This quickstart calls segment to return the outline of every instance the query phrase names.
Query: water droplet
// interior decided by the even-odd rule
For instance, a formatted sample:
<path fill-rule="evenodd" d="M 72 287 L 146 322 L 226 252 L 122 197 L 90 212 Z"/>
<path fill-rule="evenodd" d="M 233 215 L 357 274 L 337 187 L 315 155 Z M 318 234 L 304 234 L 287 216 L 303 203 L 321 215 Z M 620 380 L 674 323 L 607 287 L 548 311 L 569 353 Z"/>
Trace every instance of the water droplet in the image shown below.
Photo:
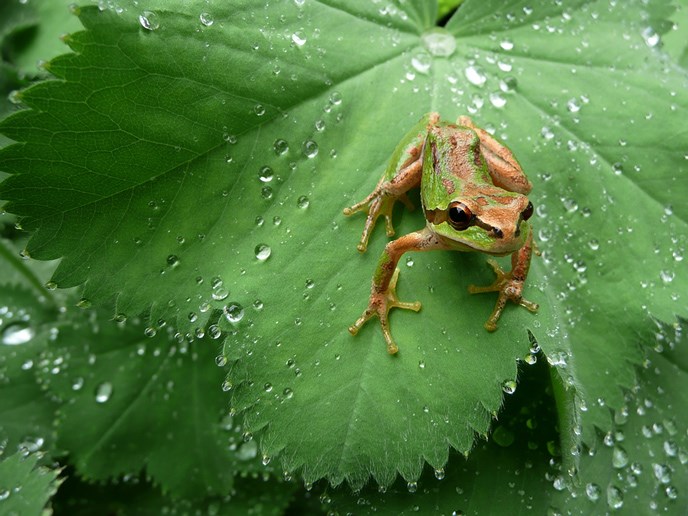
<path fill-rule="evenodd" d="M 86 298 L 81 298 L 76 304 L 77 307 L 84 309 L 90 308 L 91 306 L 91 301 Z"/>
<path fill-rule="evenodd" d="M 329 102 L 333 105 L 337 105 L 341 104 L 342 100 L 342 94 L 336 91 L 333 91 L 330 96 L 329 98 Z"/>
<path fill-rule="evenodd" d="M 203 25 L 208 27 L 212 25 L 213 25 L 214 21 L 213 17 L 210 14 L 206 12 L 202 12 L 199 17 L 200 20 Z"/>
<path fill-rule="evenodd" d="M 667 284 L 672 282 L 673 281 L 675 277 L 675 273 L 672 271 L 665 270 L 661 270 L 660 273 L 660 277 L 663 283 Z"/>
<path fill-rule="evenodd" d="M 173 268 L 175 268 L 179 265 L 180 261 L 178 257 L 175 255 L 173 255 L 172 254 L 167 257 L 166 262 L 167 260 L 167 265 Z"/>
<path fill-rule="evenodd" d="M 317 143 L 312 140 L 306 140 L 303 145 L 303 154 L 308 158 L 314 158 L 318 153 L 318 147 Z"/>
<path fill-rule="evenodd" d="M 619 469 L 625 467 L 628 463 L 628 457 L 627 453 L 623 448 L 619 446 L 615 446 L 612 453 L 612 464 L 614 468 Z"/>
<path fill-rule="evenodd" d="M 414 265 L 414 261 L 412 257 L 410 256 L 409 255 L 406 259 L 406 263 L 407 267 L 413 267 Z"/>
<path fill-rule="evenodd" d="M 428 74 L 432 64 L 432 58 L 428 53 L 424 52 L 418 52 L 412 57 L 411 62 L 414 69 L 419 73 L 424 74 Z"/>
<path fill-rule="evenodd" d="M 293 390 L 290 388 L 288 387 L 284 389 L 283 394 L 286 400 L 287 399 L 291 399 L 293 396 Z"/>
<path fill-rule="evenodd" d="M 254 113 L 258 116 L 262 116 L 264 115 L 266 111 L 264 106 L 261 104 L 256 104 L 254 107 Z"/>
<path fill-rule="evenodd" d="M 222 383 L 221 387 L 224 392 L 227 392 L 231 390 L 233 386 L 233 385 L 230 380 L 226 380 Z"/>
<path fill-rule="evenodd" d="M 464 74 L 467 80 L 472 84 L 478 86 L 482 86 L 486 83 L 487 77 L 482 70 L 478 67 L 471 65 L 464 70 Z"/>
<path fill-rule="evenodd" d="M 445 478 L 445 472 L 443 468 L 438 468 L 434 470 L 434 472 L 436 479 L 441 480 Z"/>
<path fill-rule="evenodd" d="M 654 463 L 652 465 L 654 475 L 657 480 L 663 484 L 668 484 L 671 480 L 671 470 L 667 465 Z"/>
<path fill-rule="evenodd" d="M 0 342 L 3 344 L 12 346 L 25 344 L 31 340 L 35 335 L 35 330 L 26 323 L 22 322 L 18 322 L 9 324 L 4 328 L 0 337 Z"/>
<path fill-rule="evenodd" d="M 224 367 L 227 363 L 228 362 L 226 357 L 223 355 L 218 355 L 217 357 L 216 355 L 215 361 L 216 365 L 220 367 Z"/>
<path fill-rule="evenodd" d="M 408 492 L 413 494 L 414 493 L 417 491 L 417 482 L 408 482 L 407 485 Z"/>
<path fill-rule="evenodd" d="M 308 197 L 306 196 L 300 196 L 297 201 L 297 207 L 301 209 L 304 209 L 308 207 L 310 203 Z"/>
<path fill-rule="evenodd" d="M 456 41 L 453 35 L 445 29 L 441 28 L 435 28 L 425 33 L 421 38 L 424 45 L 431 55 L 438 57 L 449 57 L 455 52 L 456 46 Z"/>
<path fill-rule="evenodd" d="M 261 196 L 265 199 L 271 199 L 273 195 L 273 191 L 271 187 L 270 186 L 266 186 L 261 189 Z"/>
<path fill-rule="evenodd" d="M 78 391 L 82 389 L 84 384 L 84 378 L 80 377 L 78 377 L 73 380 L 71 388 L 75 391 Z"/>
<path fill-rule="evenodd" d="M 10 490 L 6 489 L 1 489 L 0 492 L 0 501 L 3 501 L 8 499 L 11 493 Z"/>
<path fill-rule="evenodd" d="M 289 145 L 287 141 L 283 139 L 278 139 L 274 141 L 273 147 L 276 155 L 283 155 L 288 152 L 289 148 Z"/>
<path fill-rule="evenodd" d="M 646 27 L 641 33 L 644 40 L 647 45 L 652 48 L 656 47 L 661 44 L 661 39 L 659 34 L 651 27 Z"/>
<path fill-rule="evenodd" d="M 620 509 L 623 505 L 623 494 L 620 489 L 610 484 L 607 488 L 607 502 L 609 507 L 613 509 Z"/>
<path fill-rule="evenodd" d="M 263 466 L 267 466 L 270 463 L 271 459 L 269 456 L 263 454 L 262 461 Z"/>
<path fill-rule="evenodd" d="M 229 296 L 229 290 L 222 285 L 219 285 L 217 288 L 213 289 L 212 293 L 211 294 L 212 298 L 217 301 L 221 301 L 225 299 Z M 203 310 L 204 312 L 208 310 Z"/>
<path fill-rule="evenodd" d="M 149 326 L 144 329 L 144 335 L 149 338 L 152 338 L 156 336 L 157 332 L 156 328 L 151 326 Z"/>
<path fill-rule="evenodd" d="M 257 444 L 255 440 L 250 440 L 241 445 L 237 452 L 237 457 L 239 460 L 246 461 L 253 459 L 257 456 L 258 449 Z"/>
<path fill-rule="evenodd" d="M 302 47 L 307 41 L 307 39 L 303 31 L 296 31 L 291 35 L 291 39 L 293 43 L 297 45 L 298 47 Z"/>
<path fill-rule="evenodd" d="M 512 41 L 508 40 L 504 40 L 500 42 L 500 48 L 506 51 L 511 51 L 514 47 L 514 45 Z"/>
<path fill-rule="evenodd" d="M 264 305 L 262 301 L 258 299 L 253 302 L 253 306 L 255 310 L 259 311 L 263 309 Z"/>
<path fill-rule="evenodd" d="M 497 108 L 502 108 L 506 105 L 507 101 L 505 97 L 504 97 L 498 92 L 494 92 L 489 94 L 489 100 L 492 105 Z"/>
<path fill-rule="evenodd" d="M 95 399 L 97 403 L 103 403 L 107 402 L 110 398 L 112 394 L 113 390 L 113 385 L 109 382 L 103 382 L 97 386 L 95 394 Z"/>
<path fill-rule="evenodd" d="M 159 28 L 159 19 L 157 14 L 151 11 L 143 11 L 139 17 L 139 22 L 142 27 L 147 30 L 153 31 Z"/>
<path fill-rule="evenodd" d="M 50 291 L 57 289 L 58 286 L 56 282 L 52 281 L 47 281 L 49 282 L 46 282 L 45 286 L 47 290 L 52 290 Z"/>
<path fill-rule="evenodd" d="M 262 262 L 266 261 L 270 257 L 271 253 L 271 247 L 266 244 L 261 243 L 256 246 L 254 250 L 256 259 Z"/>
<path fill-rule="evenodd" d="M 266 183 L 272 181 L 274 177 L 274 173 L 272 168 L 268 166 L 264 166 L 260 168 L 258 175 L 259 180 Z"/>
<path fill-rule="evenodd" d="M 586 495 L 588 499 L 594 502 L 598 500 L 601 494 L 601 488 L 596 484 L 592 483 L 588 483 L 585 488 Z"/>
<path fill-rule="evenodd" d="M 244 316 L 244 309 L 239 303 L 233 302 L 224 308 L 224 313 L 227 320 L 231 323 L 238 323 Z"/>
<path fill-rule="evenodd" d="M 502 390 L 507 394 L 513 394 L 515 391 L 517 387 L 517 383 L 513 380 L 508 380 L 502 383 Z"/>
<path fill-rule="evenodd" d="M 270 392 L 274 389 L 273 388 L 272 384 L 268 383 L 265 383 L 264 386 L 264 390 L 269 393 Z"/>

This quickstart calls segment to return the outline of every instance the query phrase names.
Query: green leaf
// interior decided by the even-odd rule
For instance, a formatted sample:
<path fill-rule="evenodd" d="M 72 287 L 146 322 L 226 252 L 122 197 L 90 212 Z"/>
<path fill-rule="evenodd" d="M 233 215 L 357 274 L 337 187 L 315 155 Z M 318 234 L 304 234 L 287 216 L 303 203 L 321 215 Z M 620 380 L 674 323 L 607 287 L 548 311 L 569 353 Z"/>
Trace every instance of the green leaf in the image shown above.
<path fill-rule="evenodd" d="M 8 452 L 25 451 L 51 450 L 54 441 L 53 422 L 56 404 L 48 399 L 36 381 L 34 374 L 42 352 L 46 347 L 51 323 L 57 314 L 46 300 L 48 296 L 40 298 L 36 295 L 37 289 L 31 290 L 20 284 L 14 276 L 18 268 L 23 269 L 27 277 L 34 279 L 33 273 L 22 262 L 11 268 L 2 254 L 12 248 L 4 241 L 0 239 L 0 275 L 6 283 L 0 283 L 0 442 Z"/>
<path fill-rule="evenodd" d="M 60 482 L 57 478 L 59 472 L 42 467 L 37 466 L 38 458 L 36 454 L 26 456 L 17 453 L 0 459 L 0 510 L 3 514 L 42 515 L 48 502 L 59 486 Z"/>
<path fill-rule="evenodd" d="M 466 1 L 443 31 L 431 30 L 437 4 L 418 0 L 381 9 L 376 4 L 331 1 L 282 4 L 267 11 L 253 3 L 151 2 L 116 13 L 84 7 L 79 16 L 86 30 L 67 39 L 75 54 L 54 59 L 48 67 L 60 80 L 35 85 L 19 96 L 29 108 L 3 121 L 2 131 L 21 144 L 0 151 L 0 167 L 13 175 L 0 186 L 0 194 L 34 234 L 28 252 L 39 259 L 63 257 L 54 279 L 62 287 L 84 284 L 84 298 L 94 303 L 115 302 L 113 312 L 134 315 L 143 311 L 186 334 L 214 322 L 230 333 L 225 352 L 231 360 L 232 403 L 246 414 L 247 429 L 256 434 L 268 459 L 278 454 L 286 472 L 299 468 L 308 483 L 322 477 L 359 486 L 371 474 L 385 486 L 399 473 L 412 482 L 427 461 L 434 469 L 443 467 L 451 447 L 466 453 L 500 408 L 503 381 L 516 379 L 516 359 L 530 356 L 527 328 L 564 379 L 557 400 L 567 442 L 575 446 L 578 433 L 593 443 L 595 426 L 609 429 L 608 409 L 623 406 L 623 389 L 635 385 L 634 365 L 643 359 L 638 343 L 649 332 L 648 313 L 666 322 L 685 312 L 686 270 L 679 264 L 687 243 L 685 129 L 680 109 L 688 103 L 685 73 L 662 65 L 645 30 L 648 19 L 662 20 L 665 4 L 586 2 L 555 3 L 524 9 L 521 2 Z M 379 328 L 370 322 L 354 340 L 345 330 L 365 307 L 371 275 L 386 239 L 378 227 L 364 256 L 355 252 L 363 220 L 343 218 L 341 210 L 373 189 L 398 139 L 424 113 L 434 109 L 450 120 L 466 112 L 507 142 L 535 183 L 532 198 L 538 209 L 534 222 L 543 257 L 534 259 L 526 295 L 542 305 L 536 318 L 521 309 L 507 309 L 494 335 L 481 327 L 495 302 L 492 296 L 468 296 L 465 285 L 492 281 L 482 257 L 449 253 L 420 254 L 402 266 L 400 298 L 424 302 L 421 314 L 393 313 L 391 327 L 402 350 L 397 358 L 386 356 Z M 422 214 L 395 215 L 398 235 L 422 227 Z M 256 258 L 256 248 L 265 243 L 272 251 L 266 262 Z"/>
<path fill-rule="evenodd" d="M 607 434 L 597 433 L 591 447 L 581 449 L 580 471 L 575 483 L 570 482 L 568 473 L 562 468 L 561 457 L 567 450 L 556 447 L 557 435 L 555 426 L 556 410 L 549 385 L 547 370 L 539 365 L 522 369 L 522 382 L 514 396 L 507 401 L 488 443 L 480 443 L 466 462 L 456 456 L 436 478 L 428 471 L 409 494 L 408 486 L 398 483 L 382 495 L 369 487 L 353 496 L 347 488 L 326 493 L 323 498 L 339 513 L 376 514 L 479 514 L 561 514 L 582 515 L 607 513 L 620 509 L 622 514 L 685 514 L 686 494 L 682 487 L 688 485 L 688 418 L 682 409 L 688 402 L 688 345 L 685 322 L 672 328 L 662 324 L 658 328 L 655 348 L 641 370 L 636 391 L 626 393 L 624 406 L 613 414 L 614 426 Z"/>
<path fill-rule="evenodd" d="M 145 467 L 148 474 L 173 497 L 196 498 L 226 493 L 232 485 L 236 471 L 255 471 L 263 468 L 256 459 L 257 443 L 243 443 L 240 427 L 226 414 L 221 382 L 225 372 L 213 364 L 220 345 L 209 339 L 195 340 L 190 343 L 166 328 L 155 334 L 150 328 L 146 330 L 135 321 L 118 324 L 89 313 L 82 320 L 74 317 L 61 327 L 42 359 L 40 372 L 42 383 L 53 396 L 61 400 L 57 429 L 59 445 L 68 451 L 80 475 L 88 479 L 103 480 L 137 472 Z"/>
<path fill-rule="evenodd" d="M 126 481 L 103 485 L 85 483 L 74 478 L 67 479 L 53 500 L 56 513 L 74 516 L 89 516 L 96 512 L 128 516 L 158 514 L 162 513 L 179 514 L 251 514 L 257 516 L 283 515 L 294 492 L 294 484 L 276 481 L 272 478 L 270 482 L 259 478 L 237 478 L 234 489 L 228 494 L 221 497 L 208 497 L 202 500 L 173 499 L 166 497 L 155 487 L 134 476 Z"/>

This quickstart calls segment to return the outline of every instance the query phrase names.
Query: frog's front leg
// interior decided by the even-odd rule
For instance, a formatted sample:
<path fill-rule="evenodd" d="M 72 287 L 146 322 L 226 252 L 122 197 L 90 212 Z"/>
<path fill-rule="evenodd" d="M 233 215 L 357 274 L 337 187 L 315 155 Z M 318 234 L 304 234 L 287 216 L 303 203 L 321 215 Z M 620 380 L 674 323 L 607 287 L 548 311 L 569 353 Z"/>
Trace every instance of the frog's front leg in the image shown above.
<path fill-rule="evenodd" d="M 367 211 L 367 218 L 361 238 L 357 248 L 360 252 L 365 252 L 370 235 L 379 216 L 384 215 L 387 235 L 391 237 L 394 233 L 392 222 L 392 212 L 395 201 L 400 200 L 411 210 L 413 207 L 405 192 L 420 185 L 422 173 L 422 160 L 421 151 L 428 129 L 439 122 L 439 113 L 429 113 L 423 117 L 415 127 L 404 137 L 395 150 L 392 159 L 383 176 L 371 194 L 361 201 L 350 207 L 344 209 L 343 213 L 347 216 L 359 211 Z"/>
<path fill-rule="evenodd" d="M 510 300 L 526 308 L 532 312 L 537 311 L 539 305 L 522 298 L 522 290 L 529 270 L 533 248 L 532 231 L 530 231 L 527 239 L 522 248 L 513 253 L 511 258 L 512 268 L 508 273 L 504 272 L 496 261 L 491 259 L 487 261 L 493 269 L 497 277 L 492 285 L 481 287 L 473 285 L 469 286 L 469 293 L 499 292 L 498 300 L 492 313 L 484 326 L 489 331 L 495 331 L 497 327 L 497 322 L 500 317 L 506 302 Z"/>
<path fill-rule="evenodd" d="M 419 185 L 422 171 L 422 162 L 420 158 L 420 146 L 410 149 L 411 157 L 404 168 L 399 171 L 397 175 L 390 179 L 383 177 L 371 194 L 358 203 L 343 210 L 344 214 L 348 216 L 358 211 L 369 210 L 360 241 L 356 248 L 361 252 L 365 252 L 371 232 L 374 227 L 378 217 L 382 215 L 385 219 L 386 232 L 388 236 L 394 236 L 392 221 L 392 212 L 395 201 L 399 199 L 410 209 L 414 208 L 406 195 L 407 191 Z"/>
<path fill-rule="evenodd" d="M 388 317 L 389 310 L 394 307 L 419 311 L 421 306 L 419 302 L 410 303 L 399 301 L 396 292 L 396 287 L 399 271 L 396 267 L 401 256 L 408 251 L 424 251 L 447 248 L 434 233 L 426 228 L 420 231 L 408 234 L 387 244 L 380 258 L 372 281 L 371 292 L 368 306 L 361 316 L 349 329 L 351 335 L 356 335 L 360 328 L 370 319 L 374 316 L 378 316 L 389 354 L 397 354 L 398 348 L 392 337 Z"/>

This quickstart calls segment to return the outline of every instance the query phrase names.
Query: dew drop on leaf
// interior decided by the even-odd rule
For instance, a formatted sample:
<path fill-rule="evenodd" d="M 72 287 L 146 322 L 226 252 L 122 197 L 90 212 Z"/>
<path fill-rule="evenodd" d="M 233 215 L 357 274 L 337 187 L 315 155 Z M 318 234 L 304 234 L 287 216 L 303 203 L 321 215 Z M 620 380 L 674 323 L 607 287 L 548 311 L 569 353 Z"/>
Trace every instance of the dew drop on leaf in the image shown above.
<path fill-rule="evenodd" d="M 297 200 L 297 207 L 301 209 L 304 209 L 308 207 L 310 203 L 309 198 L 306 196 L 300 196 Z"/>
<path fill-rule="evenodd" d="M 628 457 L 627 453 L 623 448 L 619 446 L 615 446 L 612 452 L 612 463 L 613 467 L 617 469 L 624 468 L 628 463 Z"/>
<path fill-rule="evenodd" d="M 97 403 L 103 403 L 107 402 L 110 398 L 112 394 L 113 390 L 113 385 L 109 382 L 103 382 L 97 386 L 95 394 L 95 399 Z"/>
<path fill-rule="evenodd" d="M 661 38 L 659 34 L 651 27 L 646 27 L 641 33 L 642 36 L 647 46 L 653 48 L 658 46 L 661 42 Z"/>
<path fill-rule="evenodd" d="M 303 154 L 308 158 L 314 158 L 318 153 L 318 147 L 317 143 L 312 140 L 306 140 L 303 145 Z"/>
<path fill-rule="evenodd" d="M 238 323 L 244 316 L 244 311 L 243 306 L 235 302 L 232 302 L 224 308 L 225 318 L 231 323 Z"/>
<path fill-rule="evenodd" d="M 266 183 L 271 181 L 274 177 L 274 173 L 272 168 L 268 166 L 264 166 L 260 168 L 259 172 L 258 177 L 260 181 Z"/>
<path fill-rule="evenodd" d="M 623 505 L 623 494 L 620 489 L 613 485 L 609 485 L 607 488 L 607 502 L 609 507 L 613 509 L 620 509 Z"/>
<path fill-rule="evenodd" d="M 151 11 L 143 11 L 139 17 L 139 22 L 144 29 L 151 31 L 158 29 L 160 25 L 159 22 L 158 15 Z"/>
<path fill-rule="evenodd" d="M 16 323 L 11 323 L 4 328 L 0 337 L 0 342 L 3 344 L 12 346 L 25 344 L 31 340 L 35 335 L 35 330 L 26 323 L 24 322 L 18 322 Z"/>
<path fill-rule="evenodd" d="M 512 394 L 516 391 L 517 385 L 517 383 L 513 380 L 506 380 L 502 385 L 502 390 L 507 394 Z"/>
<path fill-rule="evenodd" d="M 412 57 L 411 62 L 412 66 L 417 72 L 425 75 L 428 74 L 432 64 L 432 59 L 430 55 L 426 52 L 418 52 Z"/>
<path fill-rule="evenodd" d="M 408 482 L 407 485 L 408 492 L 413 494 L 414 493 L 417 491 L 417 482 Z"/>
<path fill-rule="evenodd" d="M 472 84 L 476 86 L 482 86 L 486 83 L 487 78 L 483 71 L 478 67 L 471 65 L 464 70 L 464 74 L 467 80 Z"/>
<path fill-rule="evenodd" d="M 276 139 L 273 145 L 273 148 L 275 152 L 275 154 L 280 155 L 287 153 L 289 149 L 289 145 L 287 141 L 283 139 Z"/>
<path fill-rule="evenodd" d="M 264 199 L 271 199 L 273 195 L 273 191 L 271 187 L 267 186 L 266 186 L 261 189 L 261 194 Z"/>
<path fill-rule="evenodd" d="M 307 39 L 303 31 L 296 31 L 291 35 L 291 39 L 293 43 L 299 47 L 302 47 L 307 41 Z"/>
<path fill-rule="evenodd" d="M 265 113 L 265 107 L 261 104 L 256 104 L 254 107 L 254 113 L 258 116 L 263 116 Z"/>
<path fill-rule="evenodd" d="M 213 299 L 217 301 L 221 301 L 225 299 L 229 296 L 229 290 L 224 287 L 225 286 L 220 285 L 220 286 L 214 289 L 213 290 L 211 295 Z"/>
<path fill-rule="evenodd" d="M 52 290 L 50 291 L 57 289 L 58 286 L 56 282 L 52 281 L 47 281 L 49 282 L 46 282 L 45 286 L 47 290 Z"/>
<path fill-rule="evenodd" d="M 449 57 L 456 51 L 456 40 L 450 32 L 443 28 L 435 28 L 423 34 L 421 39 L 425 47 L 431 55 L 438 57 Z"/>
<path fill-rule="evenodd" d="M 91 301 L 85 298 L 81 298 L 76 304 L 77 307 L 84 309 L 90 308 L 91 306 Z"/>
<path fill-rule="evenodd" d="M 247 442 L 243 443 L 237 452 L 237 457 L 239 460 L 246 461 L 253 459 L 257 456 L 257 444 L 254 440 L 250 440 Z"/>
<path fill-rule="evenodd" d="M 597 484 L 593 483 L 587 483 L 585 489 L 586 495 L 588 499 L 594 502 L 598 500 L 600 496 L 601 492 L 601 488 Z"/>
<path fill-rule="evenodd" d="M 266 261 L 270 257 L 271 253 L 271 248 L 267 244 L 261 243 L 256 246 L 254 250 L 255 255 L 256 259 L 262 262 Z"/>
<path fill-rule="evenodd" d="M 206 12 L 202 12 L 199 17 L 200 21 L 203 25 L 208 27 L 212 25 L 213 25 L 214 21 L 213 17 L 208 13 Z"/>
<path fill-rule="evenodd" d="M 175 255 L 169 255 L 166 260 L 169 267 L 175 268 L 179 265 L 180 261 L 178 257 Z"/>
<path fill-rule="evenodd" d="M 290 388 L 288 387 L 284 389 L 283 394 L 286 400 L 287 399 L 291 399 L 293 396 L 293 390 Z"/>

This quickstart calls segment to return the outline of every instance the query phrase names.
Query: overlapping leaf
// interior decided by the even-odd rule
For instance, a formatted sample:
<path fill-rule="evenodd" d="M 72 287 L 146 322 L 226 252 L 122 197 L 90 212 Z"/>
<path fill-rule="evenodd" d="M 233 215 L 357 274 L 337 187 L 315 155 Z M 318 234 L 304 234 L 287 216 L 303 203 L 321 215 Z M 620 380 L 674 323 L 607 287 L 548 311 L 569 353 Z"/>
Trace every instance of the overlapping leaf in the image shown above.
<path fill-rule="evenodd" d="M 34 454 L 26 456 L 18 452 L 0 459 L 0 510 L 6 514 L 43 514 L 46 506 L 50 498 L 55 492 L 60 483 L 57 479 L 58 472 L 43 467 L 37 466 L 38 456 Z"/>
<path fill-rule="evenodd" d="M 232 332 L 225 349 L 236 362 L 230 375 L 234 405 L 245 412 L 249 430 L 261 433 L 262 450 L 269 457 L 279 453 L 285 470 L 301 469 L 308 482 L 327 475 L 335 484 L 345 478 L 358 486 L 371 474 L 386 485 L 399 470 L 408 481 L 418 477 L 424 460 L 441 469 L 451 446 L 465 452 L 471 448 L 475 432 L 484 433 L 500 404 L 502 382 L 516 377 L 515 359 L 528 355 L 527 327 L 568 384 L 578 388 L 583 432 L 591 443 L 594 425 L 609 427 L 608 408 L 623 405 L 622 387 L 634 385 L 633 364 L 641 359 L 635 336 L 646 332 L 647 312 L 666 320 L 685 310 L 686 271 L 678 266 L 686 245 L 686 207 L 673 202 L 686 194 L 682 107 L 686 105 L 685 75 L 647 62 L 656 35 L 641 8 L 582 2 L 525 8 L 518 3 L 466 2 L 442 32 L 429 32 L 435 12 L 426 1 L 386 6 L 332 1 L 287 3 L 266 10 L 248 1 L 223 4 L 151 2 L 116 13 L 84 8 L 80 17 L 87 30 L 69 38 L 75 54 L 54 60 L 49 67 L 60 79 L 25 90 L 21 97 L 31 109 L 5 120 L 1 130 L 23 144 L 2 151 L 0 166 L 13 175 L 0 190 L 35 235 L 28 250 L 36 258 L 64 257 L 54 279 L 60 287 L 84 283 L 84 297 L 94 303 L 116 298 L 116 312 L 131 315 L 150 308 L 152 321 L 163 319 L 187 332 L 203 326 L 222 308 L 228 317 L 220 323 Z M 369 193 L 397 140 L 418 117 L 431 109 L 450 119 L 466 112 L 508 141 L 535 183 L 536 229 L 544 258 L 534 261 L 529 296 L 542 304 L 539 316 L 509 309 L 494 336 L 481 329 L 494 299 L 467 295 L 465 285 L 492 281 L 479 256 L 416 255 L 401 268 L 400 295 L 423 301 L 422 314 L 394 313 L 391 325 L 402 350 L 395 360 L 385 355 L 379 330 L 370 323 L 354 341 L 345 330 L 365 305 L 369 279 L 385 239 L 377 230 L 366 256 L 354 252 L 362 220 L 344 220 L 341 209 Z M 399 234 L 421 227 L 421 217 L 405 215 L 398 223 Z M 560 406 L 566 435 L 573 436 L 578 416 Z M 657 2 L 649 19 L 662 13 Z"/>

